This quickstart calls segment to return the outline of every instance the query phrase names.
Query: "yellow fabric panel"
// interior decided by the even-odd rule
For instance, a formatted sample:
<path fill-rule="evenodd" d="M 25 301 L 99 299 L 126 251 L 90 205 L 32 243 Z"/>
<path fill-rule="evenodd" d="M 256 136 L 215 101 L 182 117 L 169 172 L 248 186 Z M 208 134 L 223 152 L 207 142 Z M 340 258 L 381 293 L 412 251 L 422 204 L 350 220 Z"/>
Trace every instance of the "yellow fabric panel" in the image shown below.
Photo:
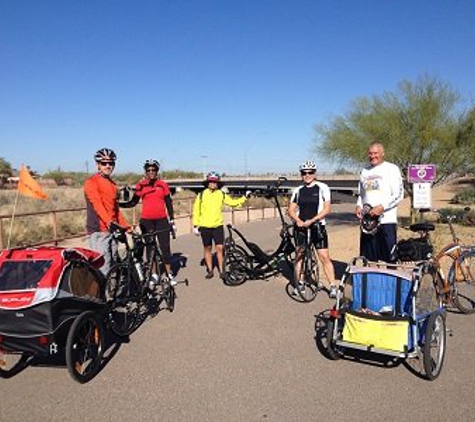
<path fill-rule="evenodd" d="M 343 340 L 350 342 L 382 349 L 403 352 L 408 342 L 408 331 L 409 321 L 395 321 L 372 319 L 358 316 L 347 313 L 345 317 L 345 323 L 343 331 Z"/>

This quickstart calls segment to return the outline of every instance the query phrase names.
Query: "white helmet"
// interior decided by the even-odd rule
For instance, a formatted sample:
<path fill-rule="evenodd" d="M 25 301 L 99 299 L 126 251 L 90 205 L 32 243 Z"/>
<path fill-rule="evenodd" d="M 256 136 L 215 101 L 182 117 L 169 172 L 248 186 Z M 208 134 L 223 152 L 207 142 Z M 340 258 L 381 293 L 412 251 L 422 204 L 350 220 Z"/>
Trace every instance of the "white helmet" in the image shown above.
<path fill-rule="evenodd" d="M 149 159 L 147 160 L 146 160 L 143 166 L 144 170 L 146 170 L 150 167 L 154 167 L 158 170 L 157 171 L 160 169 L 160 165 L 158 161 L 154 159 Z"/>
<path fill-rule="evenodd" d="M 307 160 L 300 165 L 299 169 L 300 171 L 311 170 L 316 171 L 316 165 L 313 161 Z"/>

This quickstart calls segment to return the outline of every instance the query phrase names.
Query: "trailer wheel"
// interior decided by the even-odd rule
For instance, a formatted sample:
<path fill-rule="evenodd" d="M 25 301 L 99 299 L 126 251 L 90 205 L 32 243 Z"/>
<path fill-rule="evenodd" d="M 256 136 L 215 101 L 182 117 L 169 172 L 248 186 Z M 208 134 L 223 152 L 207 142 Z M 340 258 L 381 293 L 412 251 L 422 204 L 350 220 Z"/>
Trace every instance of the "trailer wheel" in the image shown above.
<path fill-rule="evenodd" d="M 430 380 L 436 379 L 440 374 L 444 362 L 446 343 L 446 330 L 445 315 L 440 312 L 433 312 L 429 318 L 426 329 L 423 347 L 423 361 L 426 378 Z"/>
<path fill-rule="evenodd" d="M 87 311 L 82 313 L 76 318 L 69 331 L 66 344 L 66 362 L 68 370 L 72 378 L 80 383 L 85 383 L 89 381 L 98 373 L 101 368 L 102 359 L 104 348 L 104 326 L 103 322 L 97 314 L 91 311 Z"/>
<path fill-rule="evenodd" d="M 14 376 L 20 372 L 27 367 L 32 357 L 23 353 L 8 353 L 0 350 L 0 378 L 10 378 Z"/>

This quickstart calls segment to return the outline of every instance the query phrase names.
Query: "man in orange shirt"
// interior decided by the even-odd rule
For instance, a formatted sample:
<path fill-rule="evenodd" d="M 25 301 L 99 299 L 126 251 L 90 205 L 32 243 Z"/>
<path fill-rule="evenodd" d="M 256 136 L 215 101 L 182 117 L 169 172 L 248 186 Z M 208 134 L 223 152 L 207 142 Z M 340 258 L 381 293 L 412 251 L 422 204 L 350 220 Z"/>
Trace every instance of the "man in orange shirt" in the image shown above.
<path fill-rule="evenodd" d="M 111 223 L 115 223 L 123 227 L 128 228 L 129 226 L 119 209 L 117 198 L 117 187 L 111 176 L 115 166 L 116 156 L 113 150 L 106 148 L 102 148 L 96 152 L 94 157 L 97 165 L 98 172 L 87 180 L 84 185 L 84 191 L 86 200 L 87 212 L 87 217 L 86 226 L 89 237 L 89 247 L 103 254 L 104 258 L 104 264 L 100 269 L 106 276 L 112 265 L 113 257 L 116 251 L 117 245 L 113 241 L 109 228 Z"/>

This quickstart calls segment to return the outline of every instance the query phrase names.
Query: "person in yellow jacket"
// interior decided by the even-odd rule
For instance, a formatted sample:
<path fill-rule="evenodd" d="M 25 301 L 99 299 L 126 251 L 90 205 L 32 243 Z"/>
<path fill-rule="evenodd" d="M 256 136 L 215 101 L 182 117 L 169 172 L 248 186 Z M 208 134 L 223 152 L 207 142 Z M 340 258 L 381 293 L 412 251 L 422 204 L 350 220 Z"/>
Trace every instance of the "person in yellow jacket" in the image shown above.
<path fill-rule="evenodd" d="M 193 223 L 195 235 L 201 236 L 204 249 L 204 259 L 207 271 L 205 278 L 210 279 L 214 276 L 212 258 L 212 245 L 214 241 L 215 246 L 220 276 L 222 278 L 224 259 L 224 238 L 223 215 L 222 209 L 224 205 L 235 207 L 242 206 L 250 195 L 250 191 L 246 191 L 246 195 L 238 198 L 233 198 L 221 190 L 222 185 L 220 175 L 215 172 L 210 172 L 206 177 L 205 183 L 206 188 L 198 194 L 194 203 L 193 210 Z"/>

